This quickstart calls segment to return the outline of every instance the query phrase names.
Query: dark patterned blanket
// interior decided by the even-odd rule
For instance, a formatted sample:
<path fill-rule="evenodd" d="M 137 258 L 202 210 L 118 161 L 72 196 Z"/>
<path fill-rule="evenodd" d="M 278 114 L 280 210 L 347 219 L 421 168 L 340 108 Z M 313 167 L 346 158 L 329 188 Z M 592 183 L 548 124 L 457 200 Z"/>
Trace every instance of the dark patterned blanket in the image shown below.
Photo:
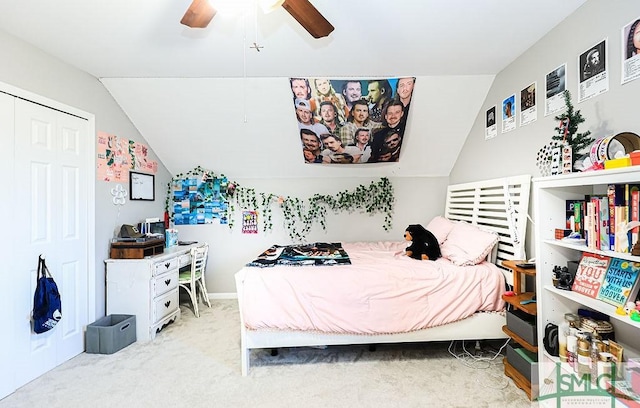
<path fill-rule="evenodd" d="M 351 264 L 348 254 L 342 247 L 342 243 L 322 243 L 290 245 L 286 246 L 274 245 L 262 253 L 254 260 L 248 263 L 247 266 L 264 267 L 268 267 L 276 265 L 281 265 L 302 266 L 311 265 L 315 266 Z"/>

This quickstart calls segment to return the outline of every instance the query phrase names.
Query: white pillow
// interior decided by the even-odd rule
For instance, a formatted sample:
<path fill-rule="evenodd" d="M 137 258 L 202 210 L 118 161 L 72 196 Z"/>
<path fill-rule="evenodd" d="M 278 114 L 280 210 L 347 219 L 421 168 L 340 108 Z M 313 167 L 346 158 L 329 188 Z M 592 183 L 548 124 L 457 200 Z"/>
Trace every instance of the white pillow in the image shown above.
<path fill-rule="evenodd" d="M 446 240 L 449 234 L 454 227 L 455 223 L 446 218 L 439 216 L 435 216 L 429 223 L 426 227 L 426 229 L 433 233 L 437 239 L 439 244 L 442 245 Z"/>
<path fill-rule="evenodd" d="M 441 246 L 442 255 L 456 265 L 461 266 L 475 265 L 485 260 L 488 255 L 499 240 L 499 235 L 494 232 L 483 230 L 475 226 L 465 222 L 456 222 L 448 235 L 446 240 Z"/>

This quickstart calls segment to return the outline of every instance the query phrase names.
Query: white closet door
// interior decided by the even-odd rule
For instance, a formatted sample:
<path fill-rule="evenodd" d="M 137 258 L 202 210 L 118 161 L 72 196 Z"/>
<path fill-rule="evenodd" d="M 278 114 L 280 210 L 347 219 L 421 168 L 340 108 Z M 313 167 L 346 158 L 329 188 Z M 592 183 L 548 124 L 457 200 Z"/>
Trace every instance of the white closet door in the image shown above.
<path fill-rule="evenodd" d="M 87 155 L 93 154 L 88 148 L 88 125 L 86 120 L 17 98 L 15 108 L 15 183 L 12 189 L 16 194 L 11 198 L 13 210 L 11 217 L 14 223 L 11 234 L 15 242 L 16 265 L 12 272 L 14 293 L 15 337 L 16 381 L 18 387 L 84 351 L 83 327 L 88 322 L 88 286 L 88 205 L 88 177 L 93 178 L 94 169 L 87 166 Z M 44 255 L 50 271 L 57 283 L 61 293 L 63 318 L 55 328 L 43 334 L 34 334 L 31 329 L 30 318 L 36 281 L 39 254 Z"/>
<path fill-rule="evenodd" d="M 15 281 L 14 277 L 19 273 L 13 266 L 14 254 L 13 240 L 8 230 L 11 228 L 5 228 L 0 247 L 0 255 L 3 265 L 0 269 L 0 310 L 5 318 L 6 325 L 0 331 L 0 400 L 15 390 L 13 354 L 14 332 L 12 325 L 14 313 L 13 308 L 13 285 Z M 5 190 L 0 201 L 0 212 L 5 220 L 4 225 L 12 226 L 12 214 L 15 209 L 11 199 L 4 199 L 10 195 L 9 191 L 16 189 L 13 181 L 14 145 L 14 97 L 0 92 L 0 151 L 3 157 L 0 161 L 0 174 L 5 178 Z"/>

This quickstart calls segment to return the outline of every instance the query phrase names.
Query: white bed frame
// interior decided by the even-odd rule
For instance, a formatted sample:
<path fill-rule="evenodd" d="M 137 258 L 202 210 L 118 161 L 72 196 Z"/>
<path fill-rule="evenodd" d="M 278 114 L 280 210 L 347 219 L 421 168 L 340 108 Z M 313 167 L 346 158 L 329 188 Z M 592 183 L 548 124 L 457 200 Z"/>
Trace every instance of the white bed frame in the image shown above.
<path fill-rule="evenodd" d="M 448 186 L 446 202 L 445 217 L 451 220 L 468 222 L 479 227 L 496 232 L 500 238 L 492 260 L 496 265 L 502 269 L 508 284 L 513 285 L 512 271 L 502 266 L 502 260 L 522 260 L 527 258 L 525 252 L 525 240 L 530 193 L 531 175 L 516 176 Z"/>
<path fill-rule="evenodd" d="M 500 235 L 495 262 L 499 267 L 504 259 L 524 259 L 524 235 L 529 201 L 530 183 L 531 176 L 525 175 L 448 186 L 445 216 L 452 220 L 462 220 L 495 231 Z M 244 323 L 242 306 L 243 292 L 243 283 L 240 274 L 236 274 L 236 285 L 239 303 L 241 334 L 241 359 L 242 375 L 246 376 L 249 371 L 251 349 L 291 347 L 360 344 L 400 343 L 458 340 L 502 339 L 508 337 L 501 329 L 507 323 L 503 312 L 481 312 L 463 320 L 436 327 L 407 333 L 372 335 L 336 334 L 327 334 L 315 332 L 261 330 L 247 330 Z M 512 277 L 505 271 L 508 282 Z"/>

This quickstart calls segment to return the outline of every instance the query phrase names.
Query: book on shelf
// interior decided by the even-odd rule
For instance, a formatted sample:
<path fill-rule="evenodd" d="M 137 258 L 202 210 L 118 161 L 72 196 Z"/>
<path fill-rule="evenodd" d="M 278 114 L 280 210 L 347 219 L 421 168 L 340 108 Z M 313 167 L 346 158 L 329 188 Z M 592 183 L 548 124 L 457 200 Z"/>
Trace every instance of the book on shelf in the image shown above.
<path fill-rule="evenodd" d="M 583 208 L 582 210 L 583 204 L 583 202 L 579 201 L 581 202 L 574 203 L 574 232 L 579 232 L 583 237 L 583 223 L 582 216 Z"/>
<path fill-rule="evenodd" d="M 566 199 L 565 218 L 566 222 L 565 229 L 571 230 L 573 232 L 580 232 L 580 222 L 579 211 L 579 207 L 582 200 L 576 199 Z M 576 209 L 576 205 L 578 206 Z"/>
<path fill-rule="evenodd" d="M 640 263 L 618 258 L 612 258 L 609 263 L 603 283 L 597 296 L 597 299 L 602 300 L 615 306 L 624 306 L 629 299 L 634 300 L 638 292 L 638 278 L 640 271 Z"/>
<path fill-rule="evenodd" d="M 629 221 L 640 221 L 640 185 L 631 185 L 630 190 L 630 212 Z M 630 232 L 630 241 L 629 243 L 631 249 L 636 242 L 637 242 L 639 237 L 640 227 L 633 227 Z"/>
<path fill-rule="evenodd" d="M 599 250 L 600 248 L 600 234 L 599 199 L 596 197 L 589 197 L 585 202 L 586 212 L 584 216 L 584 229 L 587 248 Z"/>
<path fill-rule="evenodd" d="M 581 233 L 587 247 L 592 250 L 613 251 L 623 253 L 629 253 L 634 245 L 640 238 L 640 226 L 627 231 L 627 224 L 632 221 L 640 221 L 640 184 L 609 184 L 606 194 L 586 194 L 583 199 L 565 199 L 565 229 Z"/>
<path fill-rule="evenodd" d="M 612 249 L 610 246 L 609 229 L 609 215 L 608 198 L 609 197 L 605 196 L 600 197 L 599 209 L 600 243 L 600 249 L 604 251 Z"/>
<path fill-rule="evenodd" d="M 602 249 L 600 240 L 601 230 L 601 224 L 600 201 L 600 197 L 596 196 L 591 196 L 592 210 L 592 247 L 598 250 Z"/>
<path fill-rule="evenodd" d="M 602 255 L 585 252 L 578 266 L 571 290 L 575 292 L 595 299 L 597 297 L 604 280 L 610 262 L 610 258 Z"/>
<path fill-rule="evenodd" d="M 616 230 L 621 221 L 620 218 L 620 210 L 616 210 L 616 207 L 624 207 L 625 203 L 625 184 L 609 184 L 607 190 L 609 209 L 609 226 L 610 246 L 611 250 L 617 251 L 616 240 Z M 618 214 L 618 218 L 616 218 L 616 214 Z"/>

